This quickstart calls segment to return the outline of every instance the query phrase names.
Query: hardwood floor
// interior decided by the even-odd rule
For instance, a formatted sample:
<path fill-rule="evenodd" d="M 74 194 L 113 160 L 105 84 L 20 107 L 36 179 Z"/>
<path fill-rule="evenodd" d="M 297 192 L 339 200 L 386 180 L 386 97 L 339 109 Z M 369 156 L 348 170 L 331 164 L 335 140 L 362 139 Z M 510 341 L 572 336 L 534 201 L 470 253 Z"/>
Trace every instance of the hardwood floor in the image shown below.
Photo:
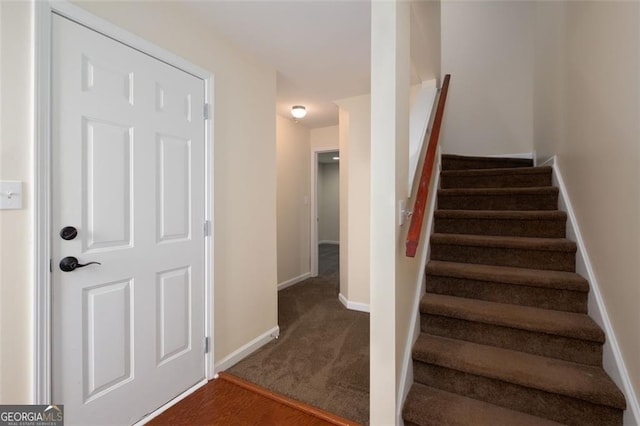
<path fill-rule="evenodd" d="M 212 381 L 149 422 L 148 425 L 216 425 L 235 426 L 258 425 L 262 426 L 279 425 L 323 426 L 328 425 L 354 426 L 358 424 L 319 409 L 275 393 L 231 375 L 220 372 L 220 377 Z"/>

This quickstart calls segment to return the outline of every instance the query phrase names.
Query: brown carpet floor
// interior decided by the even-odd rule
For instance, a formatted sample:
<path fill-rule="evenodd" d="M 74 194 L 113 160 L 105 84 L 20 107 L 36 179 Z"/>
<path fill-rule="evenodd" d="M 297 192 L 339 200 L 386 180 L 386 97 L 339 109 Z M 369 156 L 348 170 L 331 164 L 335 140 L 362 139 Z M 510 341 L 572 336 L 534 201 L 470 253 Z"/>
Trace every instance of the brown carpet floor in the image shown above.
<path fill-rule="evenodd" d="M 369 424 L 369 314 L 348 310 L 338 301 L 339 283 L 339 265 L 338 246 L 322 244 L 319 253 L 319 275 L 278 292 L 280 336 L 278 340 L 268 344 L 231 368 L 227 372 L 279 393 L 363 424 Z"/>

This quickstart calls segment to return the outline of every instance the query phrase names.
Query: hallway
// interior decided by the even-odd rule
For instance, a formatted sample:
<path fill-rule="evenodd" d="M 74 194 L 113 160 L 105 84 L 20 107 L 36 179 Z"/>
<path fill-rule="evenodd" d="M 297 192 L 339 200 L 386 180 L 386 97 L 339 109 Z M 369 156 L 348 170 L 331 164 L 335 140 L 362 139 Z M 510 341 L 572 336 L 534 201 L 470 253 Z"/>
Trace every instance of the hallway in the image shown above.
<path fill-rule="evenodd" d="M 339 283 L 339 245 L 323 244 L 319 246 L 319 276 L 280 291 L 278 296 L 280 336 L 278 340 L 268 344 L 244 360 L 230 368 L 227 372 L 279 393 L 363 424 L 368 424 L 369 416 L 369 314 L 348 310 L 338 301 Z"/>

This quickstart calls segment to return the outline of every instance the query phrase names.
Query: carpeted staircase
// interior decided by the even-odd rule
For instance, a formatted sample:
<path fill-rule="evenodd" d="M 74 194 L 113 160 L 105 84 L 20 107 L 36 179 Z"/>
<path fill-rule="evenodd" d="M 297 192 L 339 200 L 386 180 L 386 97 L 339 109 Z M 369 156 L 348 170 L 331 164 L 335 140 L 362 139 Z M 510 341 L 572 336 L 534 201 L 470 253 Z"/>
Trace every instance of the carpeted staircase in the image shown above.
<path fill-rule="evenodd" d="M 552 168 L 532 166 L 532 160 L 442 155 L 441 181 L 431 243 L 431 254 L 426 271 L 427 293 L 420 303 L 421 333 L 413 348 L 414 381 L 403 410 L 405 425 L 544 425 L 559 424 L 582 425 L 621 425 L 626 402 L 624 396 L 601 367 L 604 332 L 587 314 L 588 282 L 575 273 L 576 243 L 565 238 L 566 214 L 558 210 L 558 189 L 552 186 Z"/>

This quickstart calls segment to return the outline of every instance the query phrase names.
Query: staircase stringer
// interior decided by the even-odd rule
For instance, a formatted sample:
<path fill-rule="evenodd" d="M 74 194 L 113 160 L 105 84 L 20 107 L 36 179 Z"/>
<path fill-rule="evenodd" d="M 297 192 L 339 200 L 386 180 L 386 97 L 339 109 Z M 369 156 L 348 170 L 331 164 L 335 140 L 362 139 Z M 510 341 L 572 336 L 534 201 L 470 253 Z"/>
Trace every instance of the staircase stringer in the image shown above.
<path fill-rule="evenodd" d="M 408 333 L 405 339 L 406 344 L 403 352 L 402 369 L 401 371 L 397 397 L 397 425 L 403 425 L 402 412 L 406 398 L 414 381 L 413 374 L 413 366 L 412 349 L 420 333 L 420 317 L 419 306 L 421 298 L 426 292 L 426 285 L 425 281 L 426 271 L 426 265 L 429 258 L 431 234 L 433 233 L 434 214 L 436 206 L 438 191 L 440 184 L 441 160 L 441 147 L 438 146 L 435 154 L 433 173 L 430 184 L 425 212 L 425 223 L 420 239 L 421 243 L 416 254 L 419 260 L 419 272 L 415 286 L 415 295 L 413 299 L 412 311 L 413 319 L 409 328 Z"/>
<path fill-rule="evenodd" d="M 640 425 L 640 403 L 633 387 L 612 325 L 603 300 L 599 285 L 586 249 L 585 243 L 580 230 L 556 156 L 555 155 L 538 166 L 551 166 L 553 170 L 552 177 L 553 185 L 559 188 L 558 209 L 567 213 L 567 238 L 576 242 L 577 247 L 576 258 L 576 272 L 586 278 L 590 285 L 590 290 L 588 298 L 588 314 L 604 331 L 607 337 L 603 347 L 603 368 L 606 372 L 626 396 L 628 406 L 624 413 L 623 424 L 628 425 Z"/>

